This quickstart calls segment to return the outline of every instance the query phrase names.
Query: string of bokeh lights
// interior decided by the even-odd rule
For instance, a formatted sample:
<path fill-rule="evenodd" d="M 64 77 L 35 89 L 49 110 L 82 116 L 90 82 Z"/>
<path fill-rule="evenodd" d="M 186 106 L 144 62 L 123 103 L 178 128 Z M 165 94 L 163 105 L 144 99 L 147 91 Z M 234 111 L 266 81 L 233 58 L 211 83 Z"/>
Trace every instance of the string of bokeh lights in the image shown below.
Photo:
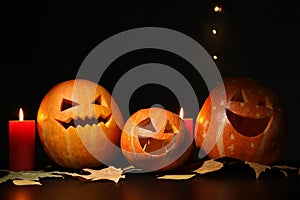
<path fill-rule="evenodd" d="M 220 14 L 222 13 L 222 6 L 218 4 L 216 4 L 215 6 L 214 4 L 213 11 Z M 214 35 L 212 36 L 216 36 L 218 32 L 217 31 L 216 27 L 213 27 L 211 31 L 211 33 Z M 216 60 L 218 59 L 218 54 L 216 53 L 215 52 L 212 56 L 213 59 Z"/>

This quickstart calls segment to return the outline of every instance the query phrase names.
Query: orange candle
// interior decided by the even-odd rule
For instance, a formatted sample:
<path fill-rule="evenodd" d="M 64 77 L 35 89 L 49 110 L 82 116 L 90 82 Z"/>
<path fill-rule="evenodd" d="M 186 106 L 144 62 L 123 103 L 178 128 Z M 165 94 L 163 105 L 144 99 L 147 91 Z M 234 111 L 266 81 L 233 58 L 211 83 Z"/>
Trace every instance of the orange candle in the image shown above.
<path fill-rule="evenodd" d="M 19 120 L 10 120 L 9 123 L 9 170 L 14 171 L 27 171 L 34 170 L 35 164 L 35 120 L 24 120 L 24 114 L 22 109 L 20 109 L 19 116 Z"/>

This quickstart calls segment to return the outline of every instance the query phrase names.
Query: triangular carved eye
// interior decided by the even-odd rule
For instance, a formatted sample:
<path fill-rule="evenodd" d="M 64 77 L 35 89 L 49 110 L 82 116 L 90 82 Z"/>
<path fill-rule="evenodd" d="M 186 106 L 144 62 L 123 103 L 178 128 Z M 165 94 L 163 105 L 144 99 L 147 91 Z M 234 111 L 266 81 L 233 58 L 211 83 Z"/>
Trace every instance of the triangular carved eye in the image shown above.
<path fill-rule="evenodd" d="M 273 108 L 270 100 L 268 97 L 269 96 L 266 96 L 260 100 L 257 104 L 257 105 L 266 107 L 272 109 Z"/>
<path fill-rule="evenodd" d="M 264 105 L 268 108 L 273 109 L 272 103 L 271 102 L 269 98 L 268 97 L 267 95 L 266 97 L 266 105 Z"/>
<path fill-rule="evenodd" d="M 238 91 L 233 96 L 231 99 L 231 101 L 245 102 L 246 104 L 248 101 L 248 100 L 244 90 L 242 89 Z"/>
<path fill-rule="evenodd" d="M 266 107 L 266 98 L 262 98 L 257 104 L 257 105 L 261 106 Z"/>
<path fill-rule="evenodd" d="M 168 120 L 165 128 L 164 133 L 178 133 L 179 132 L 175 127 L 171 125 L 169 121 Z"/>
<path fill-rule="evenodd" d="M 101 96 L 100 96 L 96 98 L 95 101 L 92 102 L 92 104 L 101 105 Z"/>
<path fill-rule="evenodd" d="M 156 131 L 152 123 L 150 118 L 146 118 L 148 119 L 143 120 L 140 122 L 139 122 L 137 126 L 144 129 L 154 132 L 156 132 Z"/>
<path fill-rule="evenodd" d="M 66 99 L 63 99 L 61 105 L 61 111 L 63 111 L 75 106 L 78 106 L 79 104 L 70 100 Z"/>
<path fill-rule="evenodd" d="M 164 133 L 174 133 L 174 131 L 171 124 L 169 122 L 168 120 L 165 128 Z"/>

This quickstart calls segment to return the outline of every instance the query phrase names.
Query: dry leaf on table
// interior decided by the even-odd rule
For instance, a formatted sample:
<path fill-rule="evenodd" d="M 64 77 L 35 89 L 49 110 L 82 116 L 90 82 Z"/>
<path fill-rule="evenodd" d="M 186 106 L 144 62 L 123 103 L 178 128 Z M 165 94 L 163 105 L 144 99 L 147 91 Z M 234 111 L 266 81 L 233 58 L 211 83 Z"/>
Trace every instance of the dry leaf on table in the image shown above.
<path fill-rule="evenodd" d="M 6 181 L 10 180 L 24 180 L 23 185 L 25 185 L 24 183 L 27 181 L 29 181 L 30 185 L 34 184 L 31 182 L 33 181 L 37 182 L 38 185 L 40 178 L 51 177 L 56 177 L 63 178 L 62 174 L 65 172 L 51 171 L 53 172 L 37 171 L 18 171 L 18 172 L 3 170 L 9 173 L 5 176 L 0 178 L 0 183 L 6 182 Z M 19 182 L 17 181 L 18 184 Z M 14 182 L 15 183 L 16 181 Z"/>
<path fill-rule="evenodd" d="M 256 179 L 258 179 L 261 173 L 265 171 L 267 169 L 271 169 L 271 167 L 267 165 L 257 163 L 253 162 L 250 162 L 246 161 L 245 164 L 247 164 L 254 170 L 256 175 Z"/>
<path fill-rule="evenodd" d="M 195 176 L 197 174 L 182 174 L 178 175 L 165 175 L 157 177 L 157 179 L 161 179 L 176 180 L 186 180 L 191 178 Z"/>
<path fill-rule="evenodd" d="M 23 180 L 13 180 L 14 185 L 20 186 L 29 185 L 43 185 L 41 183 L 37 181 Z"/>
<path fill-rule="evenodd" d="M 291 171 L 298 170 L 298 168 L 284 165 L 276 165 L 271 168 L 279 169 L 282 173 L 283 173 L 285 177 L 288 177 L 288 171 Z"/>
<path fill-rule="evenodd" d="M 86 180 L 94 181 L 101 180 L 111 180 L 117 183 L 118 182 L 120 178 L 125 178 L 125 175 L 123 175 L 123 170 L 110 166 L 109 167 L 102 169 L 98 170 L 88 169 L 89 168 L 84 168 L 83 171 L 88 172 L 91 174 L 84 175 L 76 173 L 68 173 L 66 174 L 74 177 L 81 178 L 82 178 Z"/>
<path fill-rule="evenodd" d="M 194 172 L 201 174 L 206 174 L 204 173 L 212 172 L 220 170 L 223 166 L 223 163 L 216 161 L 212 159 L 204 161 L 202 166 L 199 168 L 193 171 Z"/>

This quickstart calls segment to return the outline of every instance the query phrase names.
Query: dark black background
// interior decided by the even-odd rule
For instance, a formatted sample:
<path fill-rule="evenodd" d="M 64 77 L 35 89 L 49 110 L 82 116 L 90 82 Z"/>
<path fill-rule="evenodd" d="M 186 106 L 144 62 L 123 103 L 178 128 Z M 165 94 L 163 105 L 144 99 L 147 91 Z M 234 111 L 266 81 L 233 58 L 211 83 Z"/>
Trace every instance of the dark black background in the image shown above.
<path fill-rule="evenodd" d="M 212 0 L 200 1 L 139 1 L 135 0 L 109 1 L 22 1 L 14 0 L 0 5 L 1 45 L 1 58 L 0 62 L 1 70 L 0 136 L 0 158 L 1 168 L 7 168 L 8 162 L 8 120 L 17 119 L 20 106 L 24 109 L 26 119 L 36 119 L 38 109 L 43 97 L 55 84 L 70 79 L 74 79 L 82 62 L 91 50 L 104 40 L 122 31 L 138 27 L 153 26 L 173 29 L 181 32 L 197 41 L 211 54 L 217 52 L 219 58 L 216 63 L 223 77 L 236 76 L 246 76 L 259 80 L 274 89 L 283 99 L 287 106 L 291 125 L 289 146 L 282 160 L 300 160 L 300 138 L 297 125 L 299 106 L 298 72 L 297 74 L 298 60 L 299 33 L 297 28 L 300 18 L 294 1 L 289 0 L 243 1 L 236 0 L 216 1 Z M 189 69 L 188 64 L 174 55 L 163 52 L 144 50 L 126 56 L 112 64 L 101 84 L 111 91 L 118 78 L 130 68 L 136 65 L 149 62 L 161 62 L 175 68 L 185 67 Z M 156 101 L 173 110 L 177 110 L 177 100 L 173 99 L 168 105 L 160 95 L 167 97 L 173 96 L 163 88 L 150 88 L 146 86 L 135 93 L 131 103 L 131 112 L 143 107 L 150 105 Z M 44 164 L 50 162 L 41 147 L 37 139 L 37 162 Z M 197 89 L 202 89 L 200 77 L 198 86 L 197 79 L 190 72 L 192 85 Z M 206 91 L 197 91 L 200 107 L 207 95 Z M 223 13 L 219 14 L 213 12 L 213 6 L 220 2 L 223 7 Z M 217 37 L 212 37 L 211 30 L 215 26 L 218 31 Z M 154 89 L 162 92 L 156 92 L 156 96 L 148 96 Z M 182 73 L 189 74 L 188 70 Z"/>

